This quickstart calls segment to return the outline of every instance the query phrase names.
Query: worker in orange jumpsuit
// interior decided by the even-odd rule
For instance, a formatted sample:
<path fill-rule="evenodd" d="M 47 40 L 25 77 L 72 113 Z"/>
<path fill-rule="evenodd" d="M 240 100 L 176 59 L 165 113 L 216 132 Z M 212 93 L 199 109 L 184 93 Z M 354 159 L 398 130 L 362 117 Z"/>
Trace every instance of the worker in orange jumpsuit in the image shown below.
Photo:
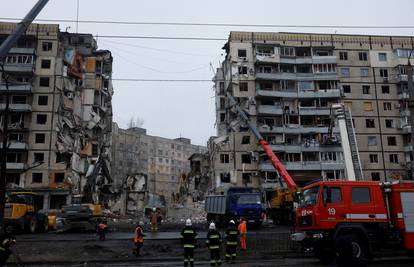
<path fill-rule="evenodd" d="M 246 251 L 247 249 L 247 239 L 246 234 L 247 236 L 247 224 L 245 219 L 243 218 L 240 219 L 240 223 L 238 227 L 238 228 L 240 235 L 240 244 L 241 250 Z"/>
<path fill-rule="evenodd" d="M 154 207 L 150 215 L 151 231 L 153 232 L 157 232 L 158 228 L 158 218 L 159 214 L 157 213 L 157 209 Z"/>
<path fill-rule="evenodd" d="M 138 257 L 139 255 L 140 257 L 140 249 L 142 248 L 144 241 L 143 236 L 144 238 L 143 229 L 143 222 L 140 221 L 136 228 L 135 229 L 134 234 L 134 238 L 133 240 L 135 245 L 135 249 L 133 253 Z"/>

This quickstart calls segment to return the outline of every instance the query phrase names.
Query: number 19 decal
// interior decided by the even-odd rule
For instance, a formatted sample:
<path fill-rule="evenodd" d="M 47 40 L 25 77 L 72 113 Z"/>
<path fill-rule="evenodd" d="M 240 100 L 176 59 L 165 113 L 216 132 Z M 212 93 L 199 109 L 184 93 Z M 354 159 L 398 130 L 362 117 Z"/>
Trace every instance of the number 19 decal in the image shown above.
<path fill-rule="evenodd" d="M 328 214 L 331 215 L 335 215 L 336 213 L 336 212 L 335 208 L 328 208 Z"/>

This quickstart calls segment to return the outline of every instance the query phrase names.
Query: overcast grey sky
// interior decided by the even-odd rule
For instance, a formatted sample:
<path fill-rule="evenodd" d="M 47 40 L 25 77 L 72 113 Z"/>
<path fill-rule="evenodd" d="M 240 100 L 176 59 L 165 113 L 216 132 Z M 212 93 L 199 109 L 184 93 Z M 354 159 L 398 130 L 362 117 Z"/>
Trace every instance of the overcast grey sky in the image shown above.
<path fill-rule="evenodd" d="M 91 20 L 167 22 L 220 23 L 247 24 L 346 25 L 413 25 L 414 0 L 350 0 L 346 1 L 332 0 L 291 0 L 287 1 L 265 0 L 210 0 L 206 1 L 188 0 L 153 0 L 149 1 L 131 0 L 80 0 L 79 20 Z M 191 138 L 193 143 L 205 145 L 208 137 L 215 134 L 215 112 L 212 82 L 195 83 L 173 82 L 128 82 L 114 81 L 114 95 L 113 100 L 114 120 L 123 128 L 132 116 L 142 118 L 149 134 L 172 138 L 181 136 Z M 113 78 L 174 79 L 211 79 L 213 75 L 210 66 L 210 62 L 216 69 L 221 59 L 223 41 L 153 40 L 131 39 L 114 39 L 98 38 L 99 49 L 110 49 L 113 53 L 114 59 Z M 184 36 L 227 38 L 230 30 L 261 31 L 284 31 L 334 33 L 352 33 L 398 35 L 412 35 L 413 29 L 337 29 L 224 27 L 124 25 L 104 24 L 85 24 L 79 23 L 79 32 L 91 33 L 99 35 Z M 40 19 L 76 19 L 76 0 L 51 0 L 38 17 Z M 0 17 L 22 18 L 37 0 L 1 0 Z M 71 27 L 68 31 L 75 32 L 77 26 L 73 23 L 61 23 L 60 29 L 64 31 L 67 26 Z"/>

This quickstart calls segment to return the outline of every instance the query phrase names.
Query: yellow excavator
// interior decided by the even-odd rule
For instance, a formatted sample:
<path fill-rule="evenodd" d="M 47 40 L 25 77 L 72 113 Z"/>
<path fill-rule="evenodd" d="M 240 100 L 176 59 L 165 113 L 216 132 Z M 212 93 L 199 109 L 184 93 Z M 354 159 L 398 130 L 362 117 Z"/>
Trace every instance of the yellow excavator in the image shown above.
<path fill-rule="evenodd" d="M 272 220 L 274 224 L 293 224 L 293 219 L 294 213 L 293 215 L 294 192 L 285 187 L 277 187 L 267 191 L 267 207 L 266 212 L 267 210 L 267 216 Z"/>

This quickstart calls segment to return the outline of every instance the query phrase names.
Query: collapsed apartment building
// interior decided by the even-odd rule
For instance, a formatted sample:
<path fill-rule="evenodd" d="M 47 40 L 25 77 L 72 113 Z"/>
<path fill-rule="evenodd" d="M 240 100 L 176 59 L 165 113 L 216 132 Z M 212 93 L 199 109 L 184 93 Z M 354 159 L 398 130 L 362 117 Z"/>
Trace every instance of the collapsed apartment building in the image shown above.
<path fill-rule="evenodd" d="M 188 180 L 188 175 L 191 170 L 189 158 L 193 154 L 206 152 L 206 147 L 191 144 L 191 140 L 183 137 L 172 139 L 148 135 L 146 129 L 135 127 L 124 129 L 119 128 L 117 124 L 113 122 L 112 149 L 112 176 L 117 187 L 124 187 L 129 183 L 139 184 L 140 186 L 133 189 L 127 189 L 128 195 L 124 201 L 118 208 L 122 211 L 126 206 L 126 213 L 134 213 L 139 209 L 136 207 L 159 205 L 165 206 L 170 204 L 181 195 Z"/>
<path fill-rule="evenodd" d="M 9 148 L 7 156 L 7 183 L 37 192 L 41 197 L 37 205 L 45 209 L 56 209 L 77 199 L 84 201 L 97 201 L 98 193 L 105 193 L 105 186 L 101 186 L 98 191 L 96 184 L 105 185 L 110 184 L 110 155 L 112 116 L 111 98 L 113 94 L 111 78 L 112 68 L 112 56 L 109 50 L 98 50 L 96 41 L 91 34 L 77 34 L 59 31 L 59 25 L 49 24 L 32 24 L 16 45 L 9 53 L 5 61 L 5 71 L 9 78 L 10 107 L 9 114 Z M 17 25 L 12 23 L 0 23 L 0 40 L 4 40 Z M 1 86 L 2 104 L 5 100 L 4 95 L 6 86 L 3 80 Z"/>
<path fill-rule="evenodd" d="M 225 60 L 217 71 L 215 77 L 217 137 L 210 138 L 208 146 L 211 153 L 214 187 L 238 185 L 245 185 L 264 188 L 274 187 L 279 184 L 278 176 L 255 138 L 230 106 L 227 94 L 231 94 L 249 116 L 251 122 L 265 138 L 298 184 L 302 185 L 317 179 L 338 179 L 345 178 L 343 150 L 340 139 L 349 137 L 339 136 L 338 129 L 332 121 L 331 105 L 337 103 L 343 103 L 347 109 L 348 131 L 356 137 L 353 150 L 362 170 L 362 179 L 375 180 L 390 180 L 406 177 L 410 169 L 412 149 L 410 141 L 411 130 L 409 119 L 406 66 L 410 51 L 413 47 L 413 37 L 403 37 L 354 35 L 244 32 L 231 32 L 228 41 L 223 48 L 226 52 Z"/>

